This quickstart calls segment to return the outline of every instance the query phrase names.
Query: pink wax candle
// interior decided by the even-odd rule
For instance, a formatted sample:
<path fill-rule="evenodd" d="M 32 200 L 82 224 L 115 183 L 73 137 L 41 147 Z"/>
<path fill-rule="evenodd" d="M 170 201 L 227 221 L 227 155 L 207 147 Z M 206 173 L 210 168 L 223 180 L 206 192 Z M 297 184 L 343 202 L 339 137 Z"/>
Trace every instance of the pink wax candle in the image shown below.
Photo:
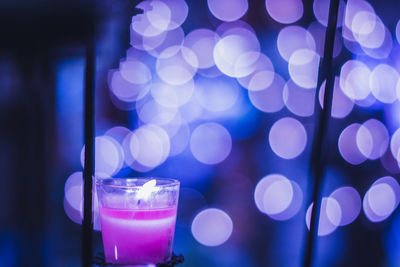
<path fill-rule="evenodd" d="M 96 181 L 97 194 L 99 198 L 100 210 L 100 218 L 102 233 L 104 250 L 107 263 L 131 266 L 163 263 L 171 257 L 177 210 L 177 205 L 179 193 L 179 181 L 171 179 L 138 179 L 110 178 Z"/>
<path fill-rule="evenodd" d="M 134 263 L 141 264 L 151 264 L 164 262 L 171 254 L 176 218 L 176 207 L 170 208 L 147 210 L 128 210 L 105 208 L 100 208 L 100 215 L 104 248 L 106 259 L 110 262 L 116 264 L 130 264 Z"/>

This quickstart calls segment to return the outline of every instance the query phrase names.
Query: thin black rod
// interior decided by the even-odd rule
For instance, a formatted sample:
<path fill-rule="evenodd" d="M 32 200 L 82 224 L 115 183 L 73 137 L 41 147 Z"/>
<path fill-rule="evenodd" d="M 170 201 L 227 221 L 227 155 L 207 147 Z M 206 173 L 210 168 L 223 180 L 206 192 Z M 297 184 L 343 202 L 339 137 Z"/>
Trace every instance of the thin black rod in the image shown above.
<path fill-rule="evenodd" d="M 327 161 L 328 149 L 328 125 L 332 107 L 334 84 L 334 76 L 332 62 L 336 29 L 338 14 L 339 0 L 330 0 L 328 24 L 325 37 L 324 55 L 319 67 L 318 80 L 315 96 L 315 118 L 314 137 L 310 161 L 310 182 L 314 181 L 312 188 L 312 200 L 313 204 L 310 223 L 310 230 L 307 236 L 303 266 L 306 267 L 312 267 L 317 240 L 319 219 L 322 199 L 322 193 L 323 177 Z M 319 109 L 318 101 L 319 91 L 324 80 L 326 79 L 323 110 Z"/>
<path fill-rule="evenodd" d="M 83 219 L 82 242 L 82 267 L 87 267 L 91 266 L 93 247 L 92 241 L 93 229 L 92 202 L 92 194 L 94 166 L 94 100 L 95 78 L 95 47 L 94 40 L 90 40 L 86 47 L 85 85 L 85 99 L 84 103 L 85 107 L 84 110 L 85 114 L 84 129 L 85 151 L 84 168 L 84 208 Z"/>

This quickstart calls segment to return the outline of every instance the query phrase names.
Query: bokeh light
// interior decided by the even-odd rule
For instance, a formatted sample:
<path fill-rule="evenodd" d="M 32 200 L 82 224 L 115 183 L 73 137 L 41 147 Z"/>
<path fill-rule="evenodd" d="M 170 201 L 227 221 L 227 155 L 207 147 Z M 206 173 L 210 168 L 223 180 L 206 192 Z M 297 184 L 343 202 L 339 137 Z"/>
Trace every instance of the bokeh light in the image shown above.
<path fill-rule="evenodd" d="M 316 51 L 321 58 L 324 55 L 325 43 L 326 27 L 322 26 L 320 23 L 316 22 L 312 22 L 308 27 L 307 29 L 312 35 L 315 41 L 316 45 Z M 337 57 L 341 53 L 343 45 L 343 39 L 337 29 L 335 36 L 334 44 L 333 57 Z"/>
<path fill-rule="evenodd" d="M 174 107 L 168 107 L 161 105 L 153 99 L 147 99 L 142 102 L 138 102 L 136 106 L 136 112 L 140 121 L 149 124 L 164 125 L 172 121 L 176 116 L 178 112 L 178 108 Z M 168 99 L 164 99 L 163 101 L 168 101 Z M 174 106 L 171 103 L 170 106 Z"/>
<path fill-rule="evenodd" d="M 231 151 L 232 145 L 232 140 L 230 134 L 222 125 L 215 123 L 203 123 L 193 130 L 190 140 L 190 149 L 194 157 L 199 161 L 205 164 L 217 164 L 221 162 L 227 158 Z"/>
<path fill-rule="evenodd" d="M 208 29 L 198 29 L 193 31 L 186 35 L 183 45 L 192 50 L 195 54 L 198 60 L 198 68 L 210 68 L 215 65 L 213 55 L 213 51 L 215 46 L 219 39 L 219 36 L 215 32 Z"/>
<path fill-rule="evenodd" d="M 361 210 L 361 199 L 359 194 L 356 189 L 350 186 L 345 186 L 337 189 L 331 193 L 329 197 L 336 200 L 340 206 L 341 210 L 341 218 L 339 226 L 344 226 L 349 224 L 353 222 L 358 216 Z"/>
<path fill-rule="evenodd" d="M 257 184 L 254 193 L 254 197 L 255 203 L 260 212 L 266 214 L 274 220 L 287 220 L 295 216 L 301 207 L 302 203 L 303 195 L 301 190 L 297 183 L 288 179 L 282 175 L 278 174 L 270 174 L 261 179 Z"/>
<path fill-rule="evenodd" d="M 120 144 L 114 139 L 108 136 L 100 136 L 95 138 L 95 172 L 96 176 L 101 177 L 108 177 L 112 176 L 118 172 L 122 168 L 124 160 L 124 153 L 122 148 Z M 84 165 L 85 147 L 83 147 L 81 151 L 81 162 L 82 168 Z"/>
<path fill-rule="evenodd" d="M 148 2 L 150 2 L 151 9 L 147 10 L 144 14 L 144 15 L 147 19 L 148 20 L 150 25 L 160 30 L 164 31 L 168 29 L 168 25 L 170 24 L 171 20 L 171 11 L 166 3 L 165 3 L 161 1 L 155 1 L 153 0 Z"/>
<path fill-rule="evenodd" d="M 384 39 L 382 45 L 377 48 L 370 48 L 362 46 L 361 47 L 364 53 L 370 57 L 376 59 L 387 59 L 392 51 L 393 46 L 393 42 L 392 35 L 388 28 L 384 26 L 384 33 L 385 31 Z"/>
<path fill-rule="evenodd" d="M 335 76 L 332 104 L 331 116 L 334 118 L 343 118 L 350 114 L 353 109 L 354 105 L 354 101 L 345 95 L 340 87 L 340 82 L 339 77 Z M 325 91 L 326 81 L 324 81 L 321 86 L 319 93 L 319 102 L 321 107 L 323 108 L 324 97 Z"/>
<path fill-rule="evenodd" d="M 255 70 L 248 75 L 244 77 L 237 78 L 238 81 L 242 86 L 250 91 L 258 91 L 263 90 L 269 87 L 273 83 L 275 74 L 273 65 L 270 59 L 264 54 L 260 54 L 258 59 L 253 66 Z"/>
<path fill-rule="evenodd" d="M 268 14 L 276 21 L 280 23 L 287 24 L 293 23 L 299 20 L 303 16 L 303 12 L 304 8 L 301 0 L 266 0 L 265 3 Z"/>
<path fill-rule="evenodd" d="M 83 172 L 75 172 L 68 177 L 65 183 L 64 190 L 64 200 L 63 204 L 66 215 L 74 222 L 78 224 L 82 224 L 83 216 Z M 99 213 L 99 209 L 96 190 L 94 191 L 93 204 L 93 219 L 94 229 L 98 231 L 101 229 L 100 224 Z"/>
<path fill-rule="evenodd" d="M 148 1 L 144 1 L 138 4 L 137 7 L 143 10 L 143 14 L 133 16 L 131 26 L 134 31 L 144 36 L 154 36 L 158 35 L 167 30 L 172 30 L 177 28 L 186 20 L 188 13 L 188 6 L 184 0 L 172 0 L 166 1 L 150 0 Z"/>
<path fill-rule="evenodd" d="M 295 181 L 291 180 L 290 182 L 292 186 L 293 193 L 293 197 L 291 202 L 289 206 L 283 211 L 281 213 L 275 214 L 269 214 L 269 218 L 270 217 L 275 220 L 281 221 L 288 220 L 292 218 L 296 215 L 297 215 L 301 208 L 303 204 L 303 193 L 300 187 Z"/>
<path fill-rule="evenodd" d="M 167 1 L 163 1 L 168 7 L 171 12 L 171 18 L 169 23 L 167 27 L 168 30 L 172 30 L 177 28 L 181 26 L 185 21 L 188 15 L 189 9 L 189 8 L 187 4 L 184 0 L 169 0 Z"/>
<path fill-rule="evenodd" d="M 364 162 L 367 158 L 360 151 L 358 147 L 357 140 L 357 134 L 362 124 L 357 123 L 353 123 L 345 128 L 342 132 L 339 137 L 338 144 L 338 148 L 340 153 L 344 160 L 353 165 L 358 165 Z M 369 133 L 368 130 L 363 128 L 365 134 L 363 134 L 365 138 L 362 145 L 369 146 L 372 150 L 372 137 Z"/>
<path fill-rule="evenodd" d="M 171 0 L 144 0 L 137 6 L 144 14 L 133 17 L 127 35 L 131 46 L 127 51 L 118 38 L 107 38 L 109 32 L 122 31 L 125 5 L 112 5 L 113 17 L 105 26 L 99 46 L 106 57 L 101 67 L 114 66 L 108 73 L 109 98 L 101 91 L 96 103 L 97 132 L 104 135 L 96 137 L 95 177 L 153 176 L 158 177 L 177 177 L 182 185 L 175 238 L 176 250 L 188 256 L 188 265 L 231 266 L 239 257 L 238 265 L 281 266 L 285 258 L 290 258 L 290 266 L 295 265 L 302 250 L 301 234 L 304 216 L 309 228 L 312 204 L 306 203 L 307 171 L 314 119 L 317 97 L 323 109 L 326 81 L 322 83 L 316 96 L 319 67 L 324 53 L 330 0 L 303 1 L 299 0 L 266 0 L 259 3 L 247 0 L 215 0 L 199 1 Z M 386 171 L 392 175 L 400 173 L 400 120 L 395 116 L 400 106 L 400 20 L 384 16 L 394 7 L 383 9 L 364 0 L 339 0 L 339 11 L 333 50 L 335 70 L 331 117 L 326 138 L 332 148 L 329 161 L 340 173 L 330 171 L 324 182 L 319 236 L 329 235 L 339 227 L 356 223 L 321 242 L 316 265 L 338 265 L 350 262 L 348 253 L 337 254 L 346 244 L 349 232 L 366 220 L 356 221 L 362 208 L 368 221 L 380 222 L 392 215 L 400 202 L 400 186 L 395 178 L 388 176 L 376 180 L 368 190 L 363 183 L 371 181 L 365 174 Z M 82 223 L 82 172 L 76 172 L 65 183 L 64 210 L 68 217 L 76 223 Z M 261 238 L 269 242 L 267 251 L 254 237 L 262 227 L 266 230 Z M 63 142 L 63 148 L 79 142 L 74 131 L 74 142 Z M 358 229 L 353 235 L 363 235 L 371 229 Z M 95 199 L 95 223 L 97 223 L 98 207 Z M 123 58 L 115 63 L 112 52 Z M 238 256 L 229 257 L 231 251 L 239 251 Z M 218 204 L 221 209 L 209 208 L 212 203 Z M 251 209 L 253 195 L 257 211 Z M 233 219 L 236 233 L 232 239 Z M 78 103 L 72 99 L 65 106 Z M 223 246 L 219 248 L 206 248 L 202 246 Z M 372 248 L 361 248 L 370 254 Z M 381 264 L 383 253 L 377 253 Z M 84 59 L 79 69 L 84 72 Z M 262 251 L 252 256 L 251 250 Z"/>
<path fill-rule="evenodd" d="M 302 49 L 306 49 L 310 50 L 315 51 L 316 47 L 315 41 L 311 33 L 305 29 L 299 26 L 287 26 L 279 32 L 277 40 L 277 44 L 278 50 L 283 59 L 284 59 L 288 62 L 293 53 L 298 50 Z"/>
<path fill-rule="evenodd" d="M 301 154 L 304 150 L 307 142 L 307 134 L 305 128 L 297 119 L 286 117 L 279 120 L 273 124 L 269 133 L 269 143 L 274 153 L 280 157 L 286 159 L 291 159 L 295 158 Z"/>
<path fill-rule="evenodd" d="M 318 74 L 318 69 L 320 61 L 320 57 L 314 50 L 306 49 L 298 49 L 290 56 L 288 70 L 289 68 L 289 73 L 292 80 L 298 85 L 304 88 L 316 88 L 317 84 Z"/>
<path fill-rule="evenodd" d="M 387 219 L 398 205 L 400 200 L 400 187 L 397 181 L 393 177 L 387 176 L 381 178 L 374 182 L 366 193 L 363 200 L 363 206 L 364 212 L 368 219 L 372 222 L 379 222 Z"/>
<path fill-rule="evenodd" d="M 83 173 L 81 172 L 75 172 L 68 177 L 65 183 L 64 189 L 65 199 L 68 204 L 74 209 L 80 211 L 82 210 L 82 197 L 83 187 L 82 189 L 83 181 Z"/>
<path fill-rule="evenodd" d="M 345 94 L 351 99 L 356 100 L 360 100 L 364 99 L 369 95 L 371 90 L 370 87 L 370 78 L 371 72 L 365 64 L 360 61 L 354 60 L 350 60 L 343 64 L 341 69 L 340 76 L 340 87 Z"/>
<path fill-rule="evenodd" d="M 249 90 L 248 94 L 251 102 L 254 107 L 261 111 L 270 113 L 278 111 L 282 109 L 284 105 L 283 96 L 283 90 L 285 83 L 284 79 L 280 75 L 274 74 L 272 83 L 266 88 L 262 90 L 258 91 Z"/>
<path fill-rule="evenodd" d="M 396 38 L 398 43 L 400 43 L 400 20 L 399 20 L 396 25 L 395 34 Z"/>
<path fill-rule="evenodd" d="M 283 96 L 284 102 L 287 108 L 294 114 L 298 116 L 305 117 L 311 116 L 314 113 L 315 89 L 306 89 L 299 86 L 291 79 L 284 85 Z"/>
<path fill-rule="evenodd" d="M 382 156 L 386 151 L 388 147 L 389 141 L 389 135 L 385 125 L 381 122 L 375 119 L 370 119 L 363 123 L 360 127 L 357 133 L 356 139 L 357 145 L 360 151 L 363 155 L 369 159 L 374 160 Z"/>
<path fill-rule="evenodd" d="M 393 134 L 391 138 L 390 145 L 390 149 L 394 158 L 399 162 L 400 144 L 400 128 L 399 127 Z"/>
<path fill-rule="evenodd" d="M 149 84 L 152 82 L 142 84 L 132 83 L 127 80 L 123 78 L 120 71 L 111 71 L 109 77 L 109 86 L 111 94 L 121 101 L 126 102 L 133 102 L 143 98 L 149 91 Z"/>
<path fill-rule="evenodd" d="M 375 67 L 371 73 L 370 78 L 370 86 L 372 94 L 380 101 L 384 103 L 392 103 L 397 100 L 396 88 L 399 77 L 397 70 L 389 65 L 385 64 L 380 64 Z"/>
<path fill-rule="evenodd" d="M 351 30 L 352 28 L 352 24 L 355 16 L 360 12 L 369 12 L 374 13 L 374 10 L 371 5 L 367 1 L 361 0 L 349 0 L 351 1 L 347 1 L 347 2 L 344 15 L 344 19 L 343 30 L 348 29 L 347 35 L 345 30 L 343 33 L 343 37 L 350 40 L 350 41 L 354 41 L 354 37 Z"/>
<path fill-rule="evenodd" d="M 240 18 L 247 12 L 248 8 L 248 0 L 207 0 L 208 6 L 211 13 L 217 18 L 223 21 L 234 21 L 239 19 Z"/>
<path fill-rule="evenodd" d="M 357 131 L 356 136 L 356 142 L 358 150 L 359 150 L 367 159 L 369 155 L 371 155 L 373 147 L 373 138 L 368 128 L 363 126 L 361 124 Z"/>
<path fill-rule="evenodd" d="M 272 182 L 264 192 L 263 205 L 265 213 L 273 215 L 278 214 L 284 211 L 289 206 L 293 199 L 293 189 L 291 184 L 288 179 L 283 179 Z"/>
<path fill-rule="evenodd" d="M 316 18 L 318 22 L 322 25 L 326 27 L 328 25 L 328 21 L 329 7 L 330 1 L 328 0 L 317 0 L 313 1 L 313 11 Z M 344 10 L 345 10 L 345 4 L 343 0 L 340 0 L 339 3 L 338 16 L 337 23 L 337 27 L 341 27 L 342 26 Z"/>
<path fill-rule="evenodd" d="M 135 84 L 145 84 L 149 82 L 151 80 L 152 76 L 150 71 L 148 67 L 143 63 L 139 61 L 135 60 L 127 60 L 125 61 L 121 61 L 119 70 L 122 77 L 129 82 Z"/>
<path fill-rule="evenodd" d="M 203 245 L 208 246 L 217 246 L 221 245 L 227 241 L 231 235 L 233 230 L 233 224 L 232 220 L 229 215 L 225 212 L 219 209 L 213 208 L 209 208 L 204 210 L 197 214 L 192 223 L 191 227 L 191 231 L 194 237 L 197 241 Z"/>
<path fill-rule="evenodd" d="M 190 141 L 190 138 L 191 134 L 190 129 L 188 123 L 184 122 L 181 122 L 179 126 L 179 127 L 174 135 L 169 135 L 170 139 L 170 151 L 169 156 L 174 156 L 178 155 L 184 151 L 188 145 Z"/>
<path fill-rule="evenodd" d="M 133 16 L 132 19 L 131 28 L 136 32 L 144 36 L 155 36 L 161 34 L 166 29 L 163 29 L 165 24 L 169 23 L 168 17 L 170 16 L 170 10 L 163 5 L 164 9 L 162 8 L 162 4 L 153 6 L 152 1 L 144 1 L 138 4 L 137 7 L 143 10 L 143 14 L 139 14 L 138 16 Z M 149 13 L 154 13 L 150 14 L 150 18 L 157 17 L 157 13 L 161 15 L 157 21 L 158 27 L 154 27 L 149 20 L 149 16 L 146 15 Z M 155 3 L 160 2 L 158 1 L 154 1 Z M 164 25 L 161 25 L 163 23 L 164 21 Z M 163 17 L 163 19 L 160 18 Z M 167 19 L 167 21 L 164 20 Z"/>
<path fill-rule="evenodd" d="M 167 83 L 159 82 L 154 83 L 150 86 L 150 90 L 151 94 L 156 102 L 161 105 L 168 108 L 177 108 L 188 102 L 192 96 L 195 88 L 194 82 L 191 78 L 189 81 L 183 84 L 179 85 L 171 85 Z"/>
<path fill-rule="evenodd" d="M 197 72 L 198 61 L 196 56 L 193 51 L 188 48 L 183 46 L 177 49 L 175 45 L 164 50 L 160 55 L 157 60 L 156 66 L 157 74 L 163 81 L 172 85 L 181 85 L 186 83 L 190 81 Z"/>
<path fill-rule="evenodd" d="M 385 27 L 380 19 L 376 16 L 374 12 L 366 11 L 361 11 L 356 13 L 352 21 L 351 29 L 353 33 L 355 39 L 362 47 L 371 48 L 378 48 L 383 44 L 385 36 Z"/>
<path fill-rule="evenodd" d="M 166 40 L 167 36 L 170 32 L 161 32 L 160 34 L 153 36 L 145 36 L 131 29 L 130 36 L 130 42 L 131 46 L 139 50 L 148 51 L 155 49 L 158 47 Z"/>
<path fill-rule="evenodd" d="M 153 168 L 163 163 L 167 158 L 169 154 L 170 150 L 170 141 L 168 135 L 165 130 L 156 125 L 148 124 L 149 125 L 144 125 L 133 131 L 131 135 L 129 135 L 129 148 L 130 156 L 141 165 L 149 168 Z M 131 162 L 132 165 L 135 162 Z"/>
<path fill-rule="evenodd" d="M 333 198 L 327 197 L 322 198 L 318 228 L 318 236 L 325 236 L 330 234 L 334 232 L 340 224 L 342 216 L 341 208 L 338 202 Z M 312 203 L 307 210 L 306 215 L 306 224 L 309 230 L 310 228 L 310 224 L 312 211 L 313 203 Z"/>
<path fill-rule="evenodd" d="M 156 58 L 160 57 L 165 50 L 169 48 L 168 53 L 172 53 L 179 50 L 184 40 L 184 33 L 181 27 L 179 27 L 171 31 L 163 32 L 160 37 L 156 36 L 152 38 L 147 37 L 143 37 L 143 49 L 147 51 L 150 55 Z M 136 38 L 133 34 L 130 38 Z"/>
<path fill-rule="evenodd" d="M 221 72 L 231 77 L 243 77 L 247 76 L 255 70 L 255 65 L 260 55 L 260 44 L 255 34 L 250 30 L 243 28 L 235 28 L 227 31 L 224 36 L 217 43 L 214 48 L 213 55 L 216 65 Z"/>

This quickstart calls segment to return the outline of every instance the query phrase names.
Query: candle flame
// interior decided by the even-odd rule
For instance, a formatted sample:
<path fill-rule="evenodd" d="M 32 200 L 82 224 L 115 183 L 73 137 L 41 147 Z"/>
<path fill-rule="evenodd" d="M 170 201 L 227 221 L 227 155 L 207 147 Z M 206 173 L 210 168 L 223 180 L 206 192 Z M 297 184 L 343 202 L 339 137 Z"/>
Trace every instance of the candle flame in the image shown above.
<path fill-rule="evenodd" d="M 144 184 L 142 188 L 145 189 L 153 189 L 156 185 L 156 181 L 157 180 L 153 179 L 149 181 Z"/>
<path fill-rule="evenodd" d="M 140 202 L 140 199 L 146 199 L 150 196 L 152 192 L 157 191 L 158 189 L 156 186 L 156 181 L 157 180 L 153 179 L 143 184 L 142 189 L 141 187 L 138 193 L 138 196 Z"/>

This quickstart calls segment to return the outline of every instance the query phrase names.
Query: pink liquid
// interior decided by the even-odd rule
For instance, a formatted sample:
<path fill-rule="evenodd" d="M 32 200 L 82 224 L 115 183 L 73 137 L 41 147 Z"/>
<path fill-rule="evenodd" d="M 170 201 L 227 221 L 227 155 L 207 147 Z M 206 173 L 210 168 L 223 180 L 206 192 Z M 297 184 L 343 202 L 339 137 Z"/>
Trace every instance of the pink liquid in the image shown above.
<path fill-rule="evenodd" d="M 127 210 L 106 208 L 102 207 L 100 210 L 100 215 L 103 241 L 105 254 L 107 262 L 117 264 L 155 264 L 163 262 L 170 257 L 172 249 L 172 244 L 174 235 L 176 216 L 176 207 L 160 209 L 146 210 Z"/>

